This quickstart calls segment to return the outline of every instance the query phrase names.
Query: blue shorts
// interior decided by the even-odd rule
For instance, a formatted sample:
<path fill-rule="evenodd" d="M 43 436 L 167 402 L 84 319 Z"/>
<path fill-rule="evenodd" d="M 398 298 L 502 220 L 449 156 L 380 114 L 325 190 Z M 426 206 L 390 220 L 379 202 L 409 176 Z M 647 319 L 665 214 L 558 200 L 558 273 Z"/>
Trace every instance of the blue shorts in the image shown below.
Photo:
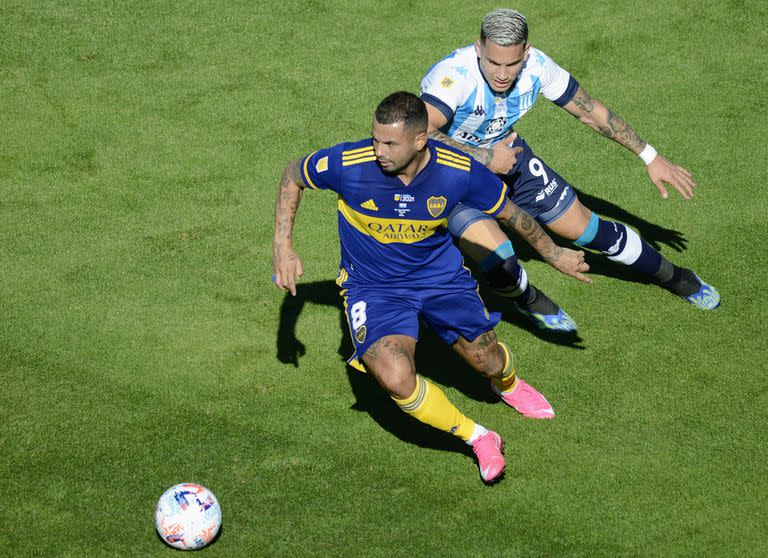
<path fill-rule="evenodd" d="M 420 319 L 446 343 L 452 346 L 460 336 L 472 342 L 480 335 L 493 329 L 501 319 L 500 313 L 487 311 L 477 289 L 477 283 L 464 268 L 459 278 L 449 284 L 430 287 L 349 286 L 341 284 L 344 305 L 350 332 L 356 351 L 350 360 L 361 358 L 372 343 L 386 335 L 405 335 L 418 339 Z"/>
<path fill-rule="evenodd" d="M 577 198 L 573 187 L 542 160 L 534 155 L 531 149 L 523 139 L 518 137 L 512 146 L 524 148 L 522 152 L 518 154 L 515 165 L 509 174 L 499 176 L 509 187 L 508 197 L 518 206 L 529 214 L 541 224 L 546 224 L 556 220 L 570 207 Z M 454 238 L 459 238 L 470 224 L 480 220 L 486 220 L 494 218 L 478 210 L 459 203 L 448 216 L 448 228 Z"/>

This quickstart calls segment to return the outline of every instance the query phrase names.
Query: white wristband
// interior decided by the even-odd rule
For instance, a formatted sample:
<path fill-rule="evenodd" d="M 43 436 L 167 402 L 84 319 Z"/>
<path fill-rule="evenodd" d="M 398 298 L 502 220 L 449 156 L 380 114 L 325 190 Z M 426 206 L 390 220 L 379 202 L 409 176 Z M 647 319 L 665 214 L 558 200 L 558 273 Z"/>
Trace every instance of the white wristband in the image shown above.
<path fill-rule="evenodd" d="M 645 147 L 638 155 L 644 162 L 647 166 L 657 157 L 657 152 L 654 147 L 647 143 Z"/>

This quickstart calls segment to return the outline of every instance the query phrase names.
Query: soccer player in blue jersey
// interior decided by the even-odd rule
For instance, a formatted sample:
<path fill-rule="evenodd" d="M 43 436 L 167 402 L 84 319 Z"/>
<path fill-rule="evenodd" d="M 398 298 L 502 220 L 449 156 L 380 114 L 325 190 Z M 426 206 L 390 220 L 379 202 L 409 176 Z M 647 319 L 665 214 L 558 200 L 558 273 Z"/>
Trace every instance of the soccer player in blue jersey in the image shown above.
<path fill-rule="evenodd" d="M 672 264 L 633 230 L 623 224 L 601 218 L 580 202 L 573 187 L 532 151 L 523 139 L 513 132 L 513 126 L 533 105 L 539 94 L 561 107 L 592 129 L 624 146 L 643 160 L 650 178 L 664 198 L 669 197 L 664 183 L 672 185 L 685 199 L 693 198 L 695 185 L 688 170 L 669 161 L 644 140 L 617 114 L 589 95 L 575 79 L 543 52 L 531 46 L 528 40 L 528 26 L 523 15 L 511 9 L 498 9 L 486 15 L 482 23 L 480 38 L 474 44 L 457 50 L 434 65 L 421 81 L 421 98 L 427 103 L 431 136 L 461 149 L 500 175 L 509 187 L 509 195 L 513 202 L 550 230 L 582 247 L 598 252 L 647 276 L 666 289 L 704 310 L 712 310 L 719 306 L 720 296 L 715 288 L 705 283 L 692 271 Z M 480 264 L 491 287 L 515 297 L 521 310 L 539 320 L 545 328 L 548 323 L 560 330 L 562 311 L 548 299 L 549 308 L 535 308 L 535 288 L 531 295 L 524 271 L 515 257 L 511 244 L 492 218 L 468 206 L 458 205 L 449 216 L 449 228 L 465 252 Z"/>
<path fill-rule="evenodd" d="M 432 426 L 455 435 L 473 447 L 484 482 L 496 481 L 505 469 L 502 437 L 467 418 L 451 403 L 441 389 L 416 373 L 414 362 L 420 319 L 458 352 L 475 370 L 491 379 L 491 386 L 501 399 L 528 418 L 551 419 L 555 415 L 546 398 L 517 376 L 511 351 L 495 336 L 494 328 L 501 316 L 487 311 L 477 291 L 477 284 L 463 265 L 462 257 L 445 227 L 447 216 L 459 202 L 498 219 L 520 233 L 549 263 L 561 271 L 584 281 L 587 268 L 583 252 L 557 247 L 536 222 L 506 198 L 506 185 L 488 169 L 455 149 L 427 137 L 428 116 L 424 103 L 412 93 L 398 92 L 386 97 L 377 107 L 370 138 L 315 151 L 287 166 L 283 174 L 277 199 L 273 253 L 274 281 L 278 287 L 296 293 L 296 279 L 303 274 L 303 264 L 291 245 L 294 220 L 303 190 L 332 190 L 338 194 L 338 226 L 341 249 L 339 284 L 355 350 L 350 363 L 358 368 L 360 361 L 403 411 Z"/>

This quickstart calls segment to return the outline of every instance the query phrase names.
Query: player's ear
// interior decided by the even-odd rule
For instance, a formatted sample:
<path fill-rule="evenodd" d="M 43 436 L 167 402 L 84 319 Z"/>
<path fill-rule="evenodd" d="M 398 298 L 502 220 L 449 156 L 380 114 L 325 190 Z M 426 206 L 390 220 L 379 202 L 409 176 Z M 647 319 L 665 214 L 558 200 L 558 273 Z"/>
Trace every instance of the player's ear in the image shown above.
<path fill-rule="evenodd" d="M 527 42 L 524 49 L 524 60 L 527 61 L 527 59 L 528 59 L 531 46 L 532 45 L 528 42 Z"/>
<path fill-rule="evenodd" d="M 476 54 L 479 59 L 481 56 L 481 44 L 480 39 L 476 39 L 474 45 Z"/>
<path fill-rule="evenodd" d="M 420 133 L 416 135 L 415 140 L 415 145 L 417 150 L 421 151 L 425 147 L 428 140 L 428 135 L 426 131 Z"/>

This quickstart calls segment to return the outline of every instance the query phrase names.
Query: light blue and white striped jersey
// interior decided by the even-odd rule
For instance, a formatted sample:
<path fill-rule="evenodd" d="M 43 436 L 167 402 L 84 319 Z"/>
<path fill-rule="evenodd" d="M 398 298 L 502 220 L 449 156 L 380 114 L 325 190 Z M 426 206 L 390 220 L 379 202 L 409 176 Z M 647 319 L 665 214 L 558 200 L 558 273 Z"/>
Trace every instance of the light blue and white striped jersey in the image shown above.
<path fill-rule="evenodd" d="M 533 105 L 539 94 L 562 107 L 574 97 L 579 83 L 568 73 L 543 52 L 532 47 L 513 88 L 504 94 L 495 93 L 486 82 L 481 72 L 473 44 L 455 51 L 431 67 L 421 83 L 421 98 L 441 111 L 449 121 L 441 131 L 455 140 L 475 146 L 489 146 L 507 134 L 513 126 Z"/>

